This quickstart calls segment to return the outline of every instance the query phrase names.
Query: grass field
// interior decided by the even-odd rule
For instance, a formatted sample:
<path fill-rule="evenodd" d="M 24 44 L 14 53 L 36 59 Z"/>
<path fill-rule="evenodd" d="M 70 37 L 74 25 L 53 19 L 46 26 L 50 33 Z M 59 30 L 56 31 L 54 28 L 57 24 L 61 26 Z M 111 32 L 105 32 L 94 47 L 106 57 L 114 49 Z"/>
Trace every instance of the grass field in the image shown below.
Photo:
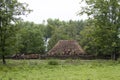
<path fill-rule="evenodd" d="M 0 80 L 120 80 L 120 61 L 114 62 L 116 61 L 94 60 L 73 60 L 67 59 L 69 60 L 7 60 L 7 65 L 2 65 L 0 60 Z M 58 63 L 57 65 L 49 63 L 51 62 L 55 63 L 54 62 Z"/>

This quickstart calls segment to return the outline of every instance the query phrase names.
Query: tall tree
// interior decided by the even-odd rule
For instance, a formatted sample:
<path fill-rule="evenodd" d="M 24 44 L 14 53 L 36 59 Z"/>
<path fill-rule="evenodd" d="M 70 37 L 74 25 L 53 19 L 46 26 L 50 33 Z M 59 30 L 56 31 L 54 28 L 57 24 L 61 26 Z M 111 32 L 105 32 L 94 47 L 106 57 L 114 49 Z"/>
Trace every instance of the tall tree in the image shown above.
<path fill-rule="evenodd" d="M 20 33 L 17 33 L 19 40 L 18 39 L 20 49 L 20 53 L 29 54 L 34 53 L 37 54 L 35 53 L 40 54 L 41 53 L 42 55 L 45 51 L 45 49 L 43 35 L 42 31 L 43 33 L 42 28 L 44 26 L 37 24 L 36 24 L 32 22 L 19 22 L 21 23 L 17 25 L 20 26 L 21 26 L 19 32 Z"/>
<path fill-rule="evenodd" d="M 96 32 L 95 34 L 96 27 L 94 25 L 93 20 L 88 19 L 88 20 L 85 21 L 86 25 L 86 27 L 85 25 L 83 29 L 80 33 L 80 43 L 81 45 L 88 54 L 98 55 L 100 53 L 98 43 L 96 41 L 96 36 L 95 38 Z"/>
<path fill-rule="evenodd" d="M 49 18 L 47 21 L 47 25 L 45 26 L 44 33 L 44 37 L 46 42 L 54 33 L 56 29 L 62 26 L 62 21 L 61 21 L 58 19 L 54 19 L 54 20 Z"/>
<path fill-rule="evenodd" d="M 11 25 L 12 23 L 17 21 L 18 20 L 20 15 L 24 15 L 29 13 L 30 11 L 27 7 L 28 5 L 24 3 L 21 3 L 16 0 L 0 0 L 0 55 L 2 56 L 3 64 L 6 64 L 5 57 L 5 55 L 10 53 L 9 50 L 10 50 L 13 45 L 14 47 L 14 41 L 15 43 L 14 39 L 15 41 L 14 36 L 15 26 Z M 12 44 L 11 42 L 12 40 Z"/>
<path fill-rule="evenodd" d="M 66 40 L 64 39 L 71 40 L 75 40 L 79 41 L 80 39 L 79 38 L 79 34 L 82 29 L 83 29 L 84 23 L 83 21 L 73 21 L 71 20 L 67 22 L 61 21 L 58 22 L 60 23 L 55 25 L 57 27 L 54 31 L 53 35 L 51 37 L 48 45 L 48 49 L 50 49 L 60 40 Z M 55 21 L 54 25 L 55 23 L 56 23 Z"/>
<path fill-rule="evenodd" d="M 94 32 L 95 32 L 95 35 L 94 35 L 96 39 L 95 40 L 99 46 L 100 49 L 99 50 L 103 53 L 105 54 L 110 53 L 115 61 L 117 59 L 116 48 L 117 50 L 120 45 L 120 41 L 119 43 L 120 39 L 118 37 L 118 33 L 119 35 L 118 31 L 120 27 L 119 28 L 120 22 L 120 1 L 118 0 L 82 0 L 84 1 L 88 4 L 87 5 L 86 7 L 83 7 L 82 11 L 79 13 L 81 14 L 85 13 L 89 15 L 87 16 L 90 16 L 90 18 L 94 19 L 95 26 L 96 28 Z"/>
<path fill-rule="evenodd" d="M 65 34 L 65 30 L 64 27 L 59 27 L 61 28 L 56 29 L 54 33 L 51 37 L 51 38 L 48 43 L 48 49 L 49 51 L 52 47 L 53 48 L 54 45 L 60 40 L 65 40 L 70 39 L 68 35 Z"/>

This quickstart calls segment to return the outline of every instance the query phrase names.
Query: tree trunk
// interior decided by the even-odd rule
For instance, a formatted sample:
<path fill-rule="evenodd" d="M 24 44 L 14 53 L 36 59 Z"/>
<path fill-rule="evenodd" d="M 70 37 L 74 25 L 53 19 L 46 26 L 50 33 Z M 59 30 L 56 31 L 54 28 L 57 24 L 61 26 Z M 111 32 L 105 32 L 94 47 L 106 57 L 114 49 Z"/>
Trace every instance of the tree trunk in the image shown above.
<path fill-rule="evenodd" d="M 114 51 L 112 55 L 111 56 L 112 60 L 113 60 L 117 61 L 118 57 L 119 56 L 117 52 L 118 52 L 118 47 L 114 47 Z"/>
<path fill-rule="evenodd" d="M 5 57 L 6 56 L 2 55 L 2 60 L 3 64 L 6 64 Z"/>
<path fill-rule="evenodd" d="M 116 53 L 113 53 L 111 56 L 112 60 L 113 60 L 117 61 L 118 57 Z"/>

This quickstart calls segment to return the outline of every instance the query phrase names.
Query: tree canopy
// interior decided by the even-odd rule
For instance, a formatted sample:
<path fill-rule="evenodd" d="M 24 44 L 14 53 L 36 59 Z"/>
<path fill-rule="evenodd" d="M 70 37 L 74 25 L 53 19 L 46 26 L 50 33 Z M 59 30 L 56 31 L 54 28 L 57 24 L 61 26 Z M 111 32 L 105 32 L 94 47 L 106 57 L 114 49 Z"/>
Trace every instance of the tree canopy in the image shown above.
<path fill-rule="evenodd" d="M 87 6 L 82 8 L 84 9 L 79 13 L 81 14 L 85 13 L 92 19 L 94 19 L 94 24 L 95 28 L 93 32 L 94 33 L 93 38 L 94 36 L 94 40 L 99 48 L 98 52 L 101 53 L 106 54 L 110 54 L 115 53 L 116 49 L 116 48 L 119 49 L 120 49 L 120 48 L 118 48 L 120 46 L 120 42 L 119 42 L 120 40 L 118 36 L 119 35 L 119 31 L 118 31 L 120 27 L 119 28 L 120 22 L 120 1 L 118 0 L 82 0 L 85 1 L 87 4 Z"/>
<path fill-rule="evenodd" d="M 4 65 L 6 63 L 5 60 L 5 55 L 13 52 L 9 52 L 11 51 L 16 51 L 13 49 L 16 47 L 14 47 L 16 39 L 15 41 L 15 35 L 16 29 L 15 24 L 11 24 L 14 22 L 14 23 L 18 20 L 20 15 L 24 15 L 28 14 L 31 10 L 27 8 L 28 5 L 24 3 L 21 3 L 16 0 L 0 0 L 0 55 L 2 55 Z"/>

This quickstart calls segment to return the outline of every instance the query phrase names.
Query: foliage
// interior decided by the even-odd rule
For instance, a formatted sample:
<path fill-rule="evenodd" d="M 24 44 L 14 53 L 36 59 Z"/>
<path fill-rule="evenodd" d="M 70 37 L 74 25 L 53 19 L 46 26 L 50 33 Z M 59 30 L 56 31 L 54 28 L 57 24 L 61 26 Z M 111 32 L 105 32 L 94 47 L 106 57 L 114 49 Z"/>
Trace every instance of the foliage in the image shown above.
<path fill-rule="evenodd" d="M 120 31 L 118 31 L 120 27 L 119 28 L 120 22 L 120 3 L 119 5 L 120 1 L 118 0 L 82 0 L 84 1 L 88 4 L 87 5 L 86 7 L 83 7 L 82 12 L 81 10 L 80 14 L 86 13 L 90 18 L 94 19 L 93 21 L 94 23 L 95 24 L 90 26 L 94 26 L 94 30 L 93 28 L 94 31 L 92 33 L 93 41 L 97 42 L 94 44 L 98 46 L 95 46 L 100 49 L 96 50 L 99 52 L 97 53 L 110 54 L 115 53 L 115 48 L 120 46 L 120 41 L 119 43 L 120 39 L 118 38 L 119 32 Z M 118 48 L 117 53 L 119 49 L 120 48 Z M 88 46 L 91 47 L 93 46 Z"/>
<path fill-rule="evenodd" d="M 48 50 L 49 50 L 60 40 L 75 40 L 79 41 L 80 40 L 79 36 L 79 32 L 82 31 L 82 30 L 84 26 L 84 22 L 82 21 L 74 21 L 70 20 L 69 22 L 60 21 L 62 22 L 59 21 L 59 25 L 55 25 L 57 24 L 53 25 L 55 28 L 53 33 L 51 37 L 50 38 L 49 42 L 47 43 L 49 43 L 48 46 Z M 56 22 L 55 19 L 54 22 Z"/>
<path fill-rule="evenodd" d="M 58 19 L 52 20 L 50 17 L 47 21 L 47 25 L 45 26 L 44 33 L 45 31 L 44 35 L 45 39 L 46 42 L 48 38 L 52 38 L 50 37 L 54 34 L 55 30 L 63 25 L 61 21 Z"/>
<path fill-rule="evenodd" d="M 48 43 L 49 43 L 48 48 L 49 51 L 52 47 L 53 48 L 54 45 L 60 40 L 65 40 L 69 39 L 69 36 L 64 34 L 63 31 L 65 29 L 61 28 L 58 28 L 54 34 L 52 36 Z"/>
<path fill-rule="evenodd" d="M 48 65 L 58 65 L 60 63 L 56 60 L 50 60 L 49 62 L 48 60 Z"/>
<path fill-rule="evenodd" d="M 19 22 L 21 23 L 17 25 L 20 26 L 21 26 L 20 29 L 19 33 L 17 34 L 19 39 L 19 46 L 21 46 L 20 51 L 20 53 L 39 53 L 43 54 L 45 51 L 44 41 L 43 37 L 42 28 L 44 26 L 36 24 L 35 24 L 31 22 Z"/>
<path fill-rule="evenodd" d="M 15 36 L 15 29 L 16 31 L 15 25 L 11 24 L 13 23 L 11 22 L 16 23 L 19 18 L 20 15 L 24 15 L 28 14 L 31 10 L 30 11 L 27 7 L 28 5 L 24 3 L 25 4 L 21 3 L 20 3 L 16 0 L 0 0 L 0 56 L 1 54 L 3 58 L 3 62 L 5 65 L 5 61 L 4 56 L 7 54 L 12 53 L 11 51 L 15 52 L 14 51 L 16 50 L 14 46 L 16 41 Z"/>
<path fill-rule="evenodd" d="M 94 54 L 98 54 L 98 51 L 95 50 L 97 50 L 97 46 L 93 36 L 94 31 L 94 27 L 92 26 L 88 26 L 84 27 L 84 28 L 80 33 L 81 37 L 79 38 L 81 38 L 80 41 L 81 47 L 82 45 L 84 49 L 87 53 Z"/>

